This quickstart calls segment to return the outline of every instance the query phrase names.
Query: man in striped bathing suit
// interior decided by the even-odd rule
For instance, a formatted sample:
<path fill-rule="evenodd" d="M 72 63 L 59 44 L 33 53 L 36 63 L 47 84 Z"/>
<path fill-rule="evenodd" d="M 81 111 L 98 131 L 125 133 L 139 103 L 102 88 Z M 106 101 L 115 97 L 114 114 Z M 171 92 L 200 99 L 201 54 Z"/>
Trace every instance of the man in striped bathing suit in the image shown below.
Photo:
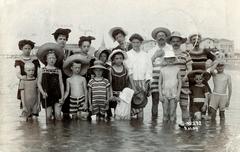
<path fill-rule="evenodd" d="M 161 64 L 163 60 L 164 51 L 171 50 L 171 46 L 166 43 L 166 39 L 170 36 L 171 33 L 170 32 L 167 28 L 159 27 L 152 31 L 152 37 L 157 41 L 157 45 L 155 47 L 148 51 L 148 54 L 151 59 L 153 67 L 152 78 L 151 86 L 152 104 L 152 118 L 155 119 L 157 118 L 158 114 L 159 95 L 159 89 L 158 85 L 160 72 Z"/>
<path fill-rule="evenodd" d="M 172 31 L 171 38 L 170 36 L 168 40 L 167 38 L 167 43 L 171 44 L 172 46 L 172 48 L 177 58 L 176 64 L 178 65 L 180 69 L 180 73 L 182 80 L 182 87 L 180 95 L 180 100 L 179 104 L 182 112 L 182 119 L 183 123 L 185 123 L 189 121 L 189 113 L 188 109 L 189 97 L 189 83 L 187 77 L 188 73 L 192 70 L 192 61 L 190 55 L 185 51 L 181 50 L 181 45 L 185 43 L 187 39 L 182 37 L 180 33 L 176 31 L 174 31 L 173 33 Z"/>

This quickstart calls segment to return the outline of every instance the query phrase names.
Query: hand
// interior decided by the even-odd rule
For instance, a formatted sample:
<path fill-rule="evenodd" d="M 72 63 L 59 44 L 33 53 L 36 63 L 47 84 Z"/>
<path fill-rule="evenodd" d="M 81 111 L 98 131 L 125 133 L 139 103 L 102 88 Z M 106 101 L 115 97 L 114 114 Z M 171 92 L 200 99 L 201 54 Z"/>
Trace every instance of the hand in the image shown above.
<path fill-rule="evenodd" d="M 46 92 L 43 92 L 42 95 L 45 100 L 48 96 Z"/>
<path fill-rule="evenodd" d="M 64 103 L 64 99 L 62 98 L 60 99 L 59 100 L 59 104 L 62 106 Z"/>
<path fill-rule="evenodd" d="M 184 76 L 182 80 L 184 82 L 188 81 L 188 77 L 186 76 Z"/>
<path fill-rule="evenodd" d="M 83 108 L 85 110 L 87 110 L 87 103 L 84 103 Z"/>
<path fill-rule="evenodd" d="M 89 111 L 92 111 L 93 107 L 92 109 L 92 105 L 89 106 Z"/>
<path fill-rule="evenodd" d="M 228 100 L 227 103 L 226 102 L 225 107 L 229 107 L 230 102 Z"/>
<path fill-rule="evenodd" d="M 180 101 L 180 96 L 179 95 L 175 97 L 175 99 L 176 101 Z"/>
<path fill-rule="evenodd" d="M 26 79 L 26 75 L 22 75 L 20 78 L 21 80 L 25 80 Z"/>
<path fill-rule="evenodd" d="M 162 102 L 166 101 L 165 100 L 165 97 L 163 96 L 159 96 L 159 100 Z"/>

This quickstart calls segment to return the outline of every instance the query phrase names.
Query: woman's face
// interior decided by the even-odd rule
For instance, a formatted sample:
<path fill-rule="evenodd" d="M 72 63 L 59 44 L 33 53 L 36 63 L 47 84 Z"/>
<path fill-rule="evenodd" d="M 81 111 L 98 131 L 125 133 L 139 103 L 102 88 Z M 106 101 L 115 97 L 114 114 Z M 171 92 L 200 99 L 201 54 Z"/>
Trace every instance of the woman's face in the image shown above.
<path fill-rule="evenodd" d="M 54 66 L 57 60 L 56 55 L 53 53 L 49 53 L 47 56 L 47 64 L 51 66 Z"/>
<path fill-rule="evenodd" d="M 91 45 L 89 41 L 84 41 L 81 46 L 81 51 L 87 54 L 89 50 Z"/>
<path fill-rule="evenodd" d="M 135 50 L 139 50 L 142 43 L 141 41 L 137 39 L 134 39 L 131 41 L 133 49 Z"/>
<path fill-rule="evenodd" d="M 30 56 L 30 51 L 31 53 L 32 47 L 28 44 L 27 44 L 23 46 L 22 51 L 24 56 Z"/>
<path fill-rule="evenodd" d="M 102 52 L 99 57 L 99 61 L 100 60 L 104 63 L 108 62 L 107 61 L 108 56 L 107 55 L 105 52 Z"/>
<path fill-rule="evenodd" d="M 123 63 L 123 55 L 121 54 L 116 54 L 113 59 L 113 63 L 117 65 L 122 65 Z"/>
<path fill-rule="evenodd" d="M 121 33 L 119 33 L 115 36 L 115 40 L 120 44 L 123 44 L 125 40 L 125 36 Z"/>
<path fill-rule="evenodd" d="M 64 48 L 66 44 L 67 38 L 65 35 L 62 35 L 60 34 L 57 39 L 56 41 L 60 46 Z"/>

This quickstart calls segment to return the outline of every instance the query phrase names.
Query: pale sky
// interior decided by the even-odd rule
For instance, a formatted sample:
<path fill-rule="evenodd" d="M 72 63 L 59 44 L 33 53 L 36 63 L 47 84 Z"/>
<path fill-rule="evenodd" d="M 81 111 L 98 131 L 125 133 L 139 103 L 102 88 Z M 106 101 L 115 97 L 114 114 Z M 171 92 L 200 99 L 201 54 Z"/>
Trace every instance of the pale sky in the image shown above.
<path fill-rule="evenodd" d="M 229 0 L 142 0 L 0 0 L 0 53 L 14 53 L 18 50 L 17 44 L 20 39 L 31 39 L 38 45 L 48 42 L 55 42 L 51 34 L 59 27 L 72 29 L 68 43 L 77 43 L 80 36 L 84 35 L 84 31 L 88 31 L 85 35 L 92 35 L 96 37 L 96 41 L 93 42 L 93 47 L 98 48 L 104 36 L 107 47 L 111 47 L 115 45 L 108 34 L 109 29 L 114 26 L 122 26 L 129 33 L 128 37 L 134 33 L 141 33 L 146 39 L 151 39 L 151 33 L 154 28 L 161 26 L 169 28 L 172 31 L 180 31 L 186 38 L 189 34 L 198 32 L 202 33 L 203 37 L 224 38 L 234 40 L 235 48 L 240 48 L 240 20 L 239 1 Z"/>

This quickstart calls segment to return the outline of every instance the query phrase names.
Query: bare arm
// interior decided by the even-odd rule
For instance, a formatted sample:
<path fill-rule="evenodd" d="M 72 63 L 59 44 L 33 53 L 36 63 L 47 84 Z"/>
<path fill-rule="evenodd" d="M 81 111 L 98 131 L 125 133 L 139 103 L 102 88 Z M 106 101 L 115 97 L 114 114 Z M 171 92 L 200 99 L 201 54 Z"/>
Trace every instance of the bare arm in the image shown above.
<path fill-rule="evenodd" d="M 70 91 L 70 84 L 69 80 L 70 82 L 69 77 L 66 81 L 66 90 L 64 94 L 64 99 L 65 101 L 68 96 Z"/>
<path fill-rule="evenodd" d="M 210 68 L 210 72 L 214 77 L 216 74 L 216 72 L 214 71 L 216 68 L 218 64 L 218 61 L 216 59 L 213 63 L 212 67 Z"/>
<path fill-rule="evenodd" d="M 16 66 L 16 68 L 15 69 L 17 78 L 20 79 L 20 80 L 25 78 L 25 76 L 21 75 L 21 73 L 20 66 Z"/>
<path fill-rule="evenodd" d="M 232 93 L 232 87 L 231 76 L 229 76 L 228 79 L 228 101 L 226 107 L 228 107 L 229 106 Z"/>
<path fill-rule="evenodd" d="M 88 98 L 87 85 L 86 79 L 83 77 L 83 85 L 85 97 L 85 105 L 86 107 L 84 108 L 87 108 L 88 102 Z"/>
<path fill-rule="evenodd" d="M 59 82 L 61 94 L 61 97 L 60 102 L 63 102 L 64 94 L 64 87 L 62 78 L 62 74 L 61 70 L 57 70 L 59 71 Z"/>
<path fill-rule="evenodd" d="M 182 86 L 182 81 L 180 73 L 180 71 L 177 76 L 178 81 L 177 92 L 177 97 L 178 101 L 180 98 L 180 94 Z"/>
<path fill-rule="evenodd" d="M 43 90 L 42 85 L 42 69 L 40 69 L 38 73 L 38 83 L 37 81 L 38 88 L 40 92 L 43 96 L 45 99 L 47 95 L 45 91 Z"/>
<path fill-rule="evenodd" d="M 92 90 L 93 89 L 89 88 L 88 95 L 88 101 L 90 112 L 92 109 L 92 97 L 91 99 L 92 94 Z"/>

